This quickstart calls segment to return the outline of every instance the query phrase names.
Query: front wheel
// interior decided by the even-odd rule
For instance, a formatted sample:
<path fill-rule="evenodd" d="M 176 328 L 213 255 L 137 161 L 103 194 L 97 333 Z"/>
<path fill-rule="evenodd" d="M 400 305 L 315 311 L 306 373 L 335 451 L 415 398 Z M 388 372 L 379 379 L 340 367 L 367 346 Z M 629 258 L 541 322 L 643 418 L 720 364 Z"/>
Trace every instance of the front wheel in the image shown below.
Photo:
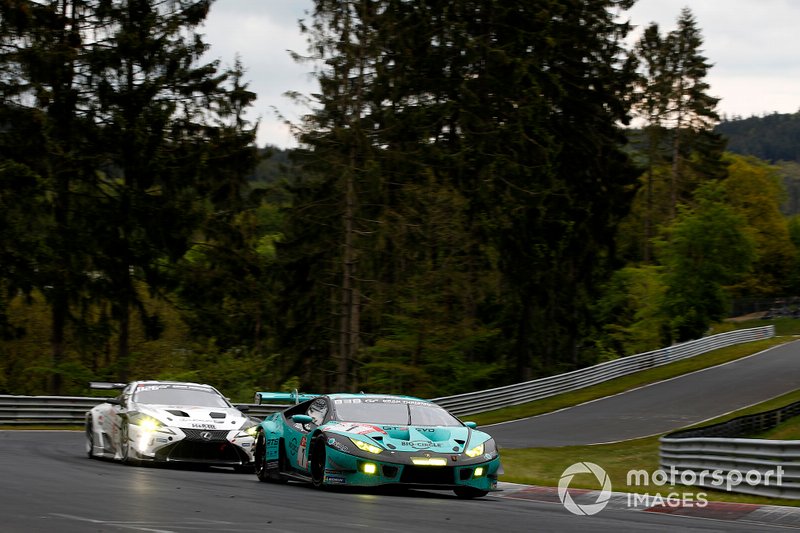
<path fill-rule="evenodd" d="M 85 430 L 86 442 L 86 451 L 88 458 L 93 459 L 95 458 L 94 451 L 94 441 L 93 426 L 90 418 L 86 422 Z"/>
<path fill-rule="evenodd" d="M 254 471 L 260 482 L 266 482 L 270 480 L 266 464 L 266 442 L 263 430 L 259 429 L 256 439 L 254 455 Z"/>
<path fill-rule="evenodd" d="M 122 462 L 127 465 L 138 465 L 139 461 L 134 454 L 136 454 L 131 445 L 131 441 L 129 435 L 129 423 L 123 423 L 120 434 L 120 453 Z"/>
<path fill-rule="evenodd" d="M 486 496 L 489 492 L 469 487 L 460 487 L 455 489 L 454 490 L 456 496 L 463 499 L 470 499 L 482 497 Z"/>
<path fill-rule="evenodd" d="M 312 442 L 309 461 L 310 461 L 310 466 L 312 483 L 315 488 L 324 488 L 325 471 L 327 462 L 326 447 L 324 436 L 318 435 Z"/>

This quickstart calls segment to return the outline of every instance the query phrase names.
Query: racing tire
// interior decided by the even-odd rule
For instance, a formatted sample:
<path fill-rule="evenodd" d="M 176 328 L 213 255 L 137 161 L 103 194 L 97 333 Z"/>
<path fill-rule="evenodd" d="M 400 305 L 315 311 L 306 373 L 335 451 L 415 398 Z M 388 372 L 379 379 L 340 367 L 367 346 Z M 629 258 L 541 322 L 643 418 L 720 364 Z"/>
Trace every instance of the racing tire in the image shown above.
<path fill-rule="evenodd" d="M 127 465 L 134 466 L 140 464 L 140 461 L 133 455 L 136 453 L 131 450 L 131 442 L 129 438 L 129 423 L 123 423 L 120 434 L 120 454 L 122 463 Z"/>
<path fill-rule="evenodd" d="M 254 453 L 254 471 L 259 481 L 264 482 L 271 481 L 266 464 L 266 439 L 263 430 L 259 429 L 257 434 Z"/>
<path fill-rule="evenodd" d="M 96 457 L 94 454 L 94 442 L 93 425 L 91 419 L 87 419 L 85 427 L 86 449 L 87 455 L 89 459 L 95 459 Z"/>
<path fill-rule="evenodd" d="M 327 460 L 325 438 L 321 434 L 313 439 L 310 452 L 309 462 L 312 484 L 315 488 L 322 489 L 326 488 L 324 481 L 325 479 L 325 472 Z"/>
<path fill-rule="evenodd" d="M 279 453 L 278 466 L 277 470 L 271 470 L 267 468 L 266 461 L 266 439 L 263 430 L 259 430 L 257 434 L 254 453 L 254 463 L 250 470 L 255 472 L 259 480 L 263 482 L 280 483 L 287 483 L 288 481 L 283 474 L 286 469 L 286 464 L 285 453 L 283 449 L 282 440 L 279 446 Z"/>
<path fill-rule="evenodd" d="M 454 492 L 458 498 L 465 499 L 471 499 L 483 497 L 487 495 L 488 491 L 481 490 L 469 487 L 459 487 L 454 489 Z"/>

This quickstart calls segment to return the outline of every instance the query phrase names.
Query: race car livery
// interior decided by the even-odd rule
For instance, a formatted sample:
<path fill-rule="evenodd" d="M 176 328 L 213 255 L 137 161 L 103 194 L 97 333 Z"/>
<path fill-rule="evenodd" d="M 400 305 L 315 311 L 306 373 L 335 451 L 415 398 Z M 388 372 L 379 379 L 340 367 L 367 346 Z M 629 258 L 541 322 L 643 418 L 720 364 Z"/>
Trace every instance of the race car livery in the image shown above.
<path fill-rule="evenodd" d="M 397 486 L 415 488 L 453 490 L 457 496 L 464 498 L 481 497 L 496 489 L 498 476 L 502 469 L 495 441 L 487 434 L 476 429 L 474 423 L 463 422 L 433 402 L 406 396 L 362 394 L 330 394 L 311 398 L 263 420 L 257 429 L 255 452 L 255 471 L 260 481 L 284 482 L 288 480 L 307 481 L 317 487 L 340 486 Z M 263 392 L 256 395 L 257 399 L 280 400 L 281 393 Z"/>
<path fill-rule="evenodd" d="M 160 381 L 136 381 L 128 384 L 96 382 L 89 385 L 96 389 L 121 389 L 120 395 L 94 407 L 85 416 L 86 451 L 89 458 L 109 458 L 133 465 L 142 461 L 167 462 L 186 462 L 220 466 L 231 466 L 238 470 L 252 470 L 253 449 L 258 420 L 249 417 L 232 405 L 219 391 L 208 385 L 195 383 Z"/>

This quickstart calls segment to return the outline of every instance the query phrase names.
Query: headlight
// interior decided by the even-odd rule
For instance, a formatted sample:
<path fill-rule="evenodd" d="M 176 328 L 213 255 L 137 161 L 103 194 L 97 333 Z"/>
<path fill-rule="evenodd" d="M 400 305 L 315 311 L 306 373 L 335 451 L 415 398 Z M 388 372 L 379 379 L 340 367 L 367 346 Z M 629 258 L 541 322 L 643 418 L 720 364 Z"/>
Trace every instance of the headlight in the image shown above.
<path fill-rule="evenodd" d="M 258 428 L 260 424 L 252 419 L 248 419 L 239 430 L 239 437 L 246 436 L 255 438 L 257 434 Z"/>
<path fill-rule="evenodd" d="M 129 417 L 129 422 L 134 425 L 138 426 L 142 430 L 148 432 L 155 432 L 157 431 L 167 433 L 174 433 L 166 427 L 163 423 L 152 417 L 140 414 Z"/>
<path fill-rule="evenodd" d="M 374 454 L 379 454 L 382 450 L 381 448 L 372 444 L 359 440 L 353 439 L 355 438 L 350 438 L 350 439 L 356 447 L 363 451 Z"/>
<path fill-rule="evenodd" d="M 466 455 L 471 458 L 473 458 L 478 457 L 478 456 L 483 454 L 485 448 L 484 443 L 482 443 L 470 449 L 465 451 L 465 455 Z"/>

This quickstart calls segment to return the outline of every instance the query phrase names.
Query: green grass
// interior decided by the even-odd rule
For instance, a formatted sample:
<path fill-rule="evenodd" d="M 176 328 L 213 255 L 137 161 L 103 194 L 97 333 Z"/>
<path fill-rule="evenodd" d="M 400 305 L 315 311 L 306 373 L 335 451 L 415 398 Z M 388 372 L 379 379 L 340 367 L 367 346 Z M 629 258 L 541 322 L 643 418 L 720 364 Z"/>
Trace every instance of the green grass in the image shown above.
<path fill-rule="evenodd" d="M 751 436 L 751 438 L 775 440 L 800 440 L 800 416 L 795 416 L 771 429 Z"/>
<path fill-rule="evenodd" d="M 664 498 L 671 492 L 705 493 L 708 500 L 717 501 L 779 505 L 800 506 L 797 500 L 776 499 L 686 487 L 643 487 L 629 486 L 625 483 L 629 469 L 644 470 L 651 473 L 658 469 L 659 441 L 657 436 L 610 444 L 548 448 L 508 449 L 500 450 L 505 473 L 500 481 L 545 486 L 557 486 L 561 473 L 569 466 L 577 462 L 589 461 L 597 464 L 607 472 L 616 491 L 661 494 Z M 774 409 L 800 400 L 800 391 L 795 391 L 767 401 L 694 426 L 703 426 L 725 421 L 740 416 Z M 598 489 L 598 484 L 594 477 L 577 475 L 570 484 L 570 487 Z M 795 422 L 793 431 L 798 431 L 798 423 Z"/>

